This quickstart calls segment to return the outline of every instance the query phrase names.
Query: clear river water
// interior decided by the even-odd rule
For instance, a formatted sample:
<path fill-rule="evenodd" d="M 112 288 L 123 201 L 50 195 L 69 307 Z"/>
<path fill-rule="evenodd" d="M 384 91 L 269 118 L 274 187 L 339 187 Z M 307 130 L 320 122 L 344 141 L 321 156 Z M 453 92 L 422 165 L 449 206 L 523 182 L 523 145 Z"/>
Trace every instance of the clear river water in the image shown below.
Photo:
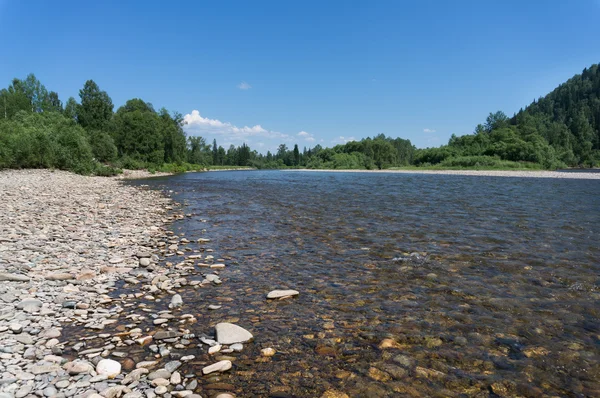
<path fill-rule="evenodd" d="M 256 338 L 238 356 L 231 371 L 205 382 L 236 386 L 239 396 L 318 397 L 331 388 L 355 397 L 416 396 L 513 396 L 532 397 L 555 396 L 600 396 L 600 180 L 483 177 L 442 175 L 345 173 L 277 171 L 236 171 L 228 172 L 191 173 L 134 182 L 167 191 L 192 216 L 171 224 L 172 231 L 192 239 L 208 237 L 215 256 L 223 258 L 228 267 L 220 272 L 223 284 L 210 289 L 181 291 L 185 304 L 194 309 L 200 331 L 215 323 L 230 320 L 251 331 Z M 271 289 L 298 289 L 300 296 L 270 303 L 264 297 Z M 260 348 L 273 347 L 278 353 L 270 359 L 260 359 Z M 210 303 L 223 305 L 219 311 L 205 310 Z"/>

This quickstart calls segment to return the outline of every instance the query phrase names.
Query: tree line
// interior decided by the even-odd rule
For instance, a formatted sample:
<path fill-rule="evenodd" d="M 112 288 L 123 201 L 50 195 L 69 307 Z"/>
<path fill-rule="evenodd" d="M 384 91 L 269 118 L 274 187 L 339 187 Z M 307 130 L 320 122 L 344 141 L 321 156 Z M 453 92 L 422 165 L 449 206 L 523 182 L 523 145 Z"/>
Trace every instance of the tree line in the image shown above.
<path fill-rule="evenodd" d="M 79 102 L 71 96 L 63 105 L 56 92 L 49 90 L 31 73 L 24 79 L 15 78 L 8 87 L 0 91 L 0 168 L 59 168 L 85 174 L 114 174 L 120 168 L 157 168 L 167 164 L 184 165 L 198 162 L 195 137 L 187 138 L 183 128 L 183 119 L 180 113 L 170 113 L 165 107 L 157 110 L 149 103 L 137 98 L 129 100 L 114 112 L 113 99 L 92 80 L 87 80 L 79 93 Z"/>
<path fill-rule="evenodd" d="M 121 168 L 148 168 L 152 170 L 181 171 L 216 166 L 248 166 L 258 168 L 381 169 L 406 166 L 427 167 L 524 167 L 554 169 L 570 166 L 588 167 L 600 165 L 600 67 L 596 64 L 570 79 L 551 92 L 510 117 L 500 111 L 489 114 L 485 122 L 477 126 L 472 134 L 451 137 L 447 145 L 434 148 L 416 149 L 409 140 L 380 135 L 327 148 L 318 145 L 300 150 L 297 144 L 291 148 L 282 143 L 275 152 L 262 154 L 244 144 L 225 149 L 214 140 L 211 146 L 200 136 L 186 136 L 182 114 L 162 108 L 156 110 L 153 105 L 138 98 L 129 100 L 115 111 L 111 97 L 92 80 L 88 80 L 79 92 L 79 101 L 72 97 L 63 104 L 56 92 L 50 91 L 32 74 L 23 79 L 14 78 L 7 88 L 0 90 L 0 168 L 59 168 L 85 174 L 111 175 Z"/>

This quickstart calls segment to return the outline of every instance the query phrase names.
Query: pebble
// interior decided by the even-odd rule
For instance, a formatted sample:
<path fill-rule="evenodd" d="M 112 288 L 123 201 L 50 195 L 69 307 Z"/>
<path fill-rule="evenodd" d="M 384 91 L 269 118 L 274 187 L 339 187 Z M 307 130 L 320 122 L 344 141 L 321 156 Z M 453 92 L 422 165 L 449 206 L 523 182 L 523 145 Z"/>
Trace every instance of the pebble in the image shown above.
<path fill-rule="evenodd" d="M 299 295 L 299 292 L 295 290 L 273 290 L 267 294 L 267 299 L 272 299 L 285 298 L 294 296 Z"/>
<path fill-rule="evenodd" d="M 268 347 L 270 348 L 265 348 L 261 350 L 261 355 L 264 357 L 270 357 L 275 355 L 276 354 L 276 350 L 275 349 Z"/>
<path fill-rule="evenodd" d="M 223 360 L 218 362 L 211 365 L 207 366 L 202 369 L 203 374 L 209 374 L 215 372 L 224 372 L 232 368 L 232 362 L 229 360 Z"/>
<path fill-rule="evenodd" d="M 183 301 L 181 295 L 177 294 L 172 297 L 171 302 L 169 306 L 169 308 L 179 308 L 183 305 Z"/>
<path fill-rule="evenodd" d="M 100 360 L 96 366 L 96 372 L 100 375 L 105 375 L 109 378 L 113 378 L 120 374 L 121 370 L 121 364 L 114 360 L 108 359 Z"/>

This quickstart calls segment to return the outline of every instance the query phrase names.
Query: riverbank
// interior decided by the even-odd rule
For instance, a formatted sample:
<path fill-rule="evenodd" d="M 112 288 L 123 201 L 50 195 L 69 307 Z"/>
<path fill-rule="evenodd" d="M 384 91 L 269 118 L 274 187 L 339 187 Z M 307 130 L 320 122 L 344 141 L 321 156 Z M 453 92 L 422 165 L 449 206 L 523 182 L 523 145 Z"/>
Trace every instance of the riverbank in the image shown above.
<path fill-rule="evenodd" d="M 203 392 L 198 379 L 201 375 L 184 373 L 185 364 L 210 364 L 216 360 L 208 356 L 207 347 L 218 344 L 207 338 L 199 343 L 189 326 L 197 321 L 193 313 L 188 313 L 179 292 L 221 284 L 217 272 L 226 266 L 215 262 L 214 256 L 202 254 L 209 239 L 199 238 L 195 250 L 186 246 L 191 241 L 166 229 L 168 223 L 185 218 L 174 202 L 159 192 L 123 184 L 122 179 L 148 177 L 146 172 L 126 172 L 117 178 L 87 177 L 61 171 L 37 170 L 9 170 L 0 172 L 0 191 L 2 195 L 2 210 L 0 214 L 0 367 L 0 398 L 23 398 L 32 394 L 48 397 L 129 398 L 151 397 L 168 393 L 175 397 L 198 398 L 197 392 Z M 212 334 L 207 325 L 201 325 L 208 335 Z M 217 373 L 228 369 L 222 362 Z M 186 354 L 182 350 L 190 348 L 193 354 Z M 209 270 L 201 273 L 196 266 Z M 234 396 L 220 393 L 222 398 Z"/>
<path fill-rule="evenodd" d="M 413 174 L 453 175 L 468 176 L 503 177 L 536 178 L 552 178 L 575 179 L 587 179 L 596 180 L 600 179 L 600 173 L 570 172 L 546 171 L 488 170 L 417 170 L 413 169 L 401 170 L 342 170 L 320 169 L 291 169 L 288 171 L 311 172 L 316 172 L 369 173 L 390 173 Z"/>

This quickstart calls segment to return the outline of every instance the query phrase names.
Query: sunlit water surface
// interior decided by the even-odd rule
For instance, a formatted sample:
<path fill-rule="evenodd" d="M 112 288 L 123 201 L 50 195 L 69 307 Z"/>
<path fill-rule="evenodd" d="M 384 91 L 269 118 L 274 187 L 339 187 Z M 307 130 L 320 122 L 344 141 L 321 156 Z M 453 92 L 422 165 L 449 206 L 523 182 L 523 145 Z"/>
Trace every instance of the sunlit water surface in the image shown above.
<path fill-rule="evenodd" d="M 135 182 L 171 192 L 192 216 L 170 226 L 174 232 L 191 238 L 208 237 L 217 257 L 225 257 L 228 267 L 221 272 L 223 285 L 200 290 L 181 290 L 185 305 L 198 315 L 197 334 L 208 333 L 216 322 L 232 319 L 255 334 L 255 341 L 247 345 L 230 372 L 204 383 L 224 382 L 233 385 L 240 396 L 283 396 L 316 397 L 332 387 L 353 396 L 600 396 L 600 181 L 404 174 L 330 173 L 307 173 L 287 171 L 191 173 Z M 301 292 L 297 298 L 267 303 L 265 293 L 277 288 L 292 288 Z M 256 361 L 263 347 L 273 347 L 279 352 L 267 362 Z M 395 340 L 397 347 L 380 348 L 383 339 Z M 207 304 L 223 304 L 219 311 L 206 311 Z M 200 374 L 199 368 L 186 371 Z"/>

